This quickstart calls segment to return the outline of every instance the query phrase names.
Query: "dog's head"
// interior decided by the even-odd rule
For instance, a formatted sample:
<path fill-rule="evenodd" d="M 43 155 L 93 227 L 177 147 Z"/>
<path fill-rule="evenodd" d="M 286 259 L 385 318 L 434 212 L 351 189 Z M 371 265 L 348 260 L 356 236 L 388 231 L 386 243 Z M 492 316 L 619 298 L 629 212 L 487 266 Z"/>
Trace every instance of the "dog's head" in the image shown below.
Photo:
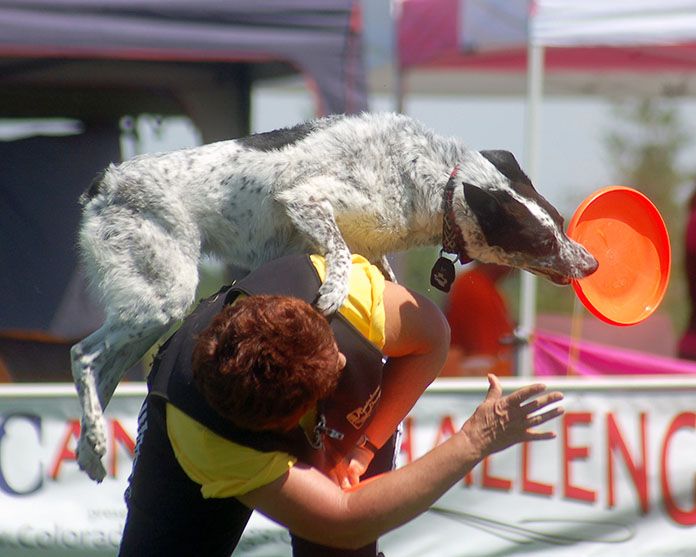
<path fill-rule="evenodd" d="M 463 185 L 463 204 L 454 204 L 455 219 L 463 232 L 468 253 L 472 257 L 484 262 L 497 263 L 526 270 L 544 276 L 556 284 L 568 284 L 570 280 L 584 277 L 594 272 L 598 265 L 596 259 L 582 246 L 565 235 L 563 227 L 563 219 L 556 209 L 536 191 L 512 154 L 506 151 L 482 151 L 472 154 L 473 159 L 463 164 L 462 172 L 456 177 L 456 183 Z"/>

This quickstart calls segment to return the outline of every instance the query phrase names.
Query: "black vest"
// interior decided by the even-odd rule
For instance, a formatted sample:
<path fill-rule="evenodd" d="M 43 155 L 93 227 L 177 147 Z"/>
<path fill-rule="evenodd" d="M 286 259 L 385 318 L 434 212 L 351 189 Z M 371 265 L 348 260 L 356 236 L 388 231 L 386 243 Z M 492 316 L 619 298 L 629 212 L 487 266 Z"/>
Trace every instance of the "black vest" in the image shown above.
<path fill-rule="evenodd" d="M 291 296 L 312 303 L 322 282 L 308 256 L 289 256 L 268 263 L 232 285 L 223 288 L 216 294 L 201 302 L 179 329 L 160 349 L 148 379 L 150 395 L 165 399 L 214 432 L 237 443 L 263 451 L 285 451 L 311 463 L 316 449 L 322 448 L 324 436 L 328 434 L 333 440 L 332 444 L 344 452 L 355 444 L 369 422 L 379 400 L 384 356 L 338 312 L 330 318 L 330 323 L 340 350 L 346 357 L 347 362 L 335 392 L 318 404 L 318 423 L 313 435 L 307 436 L 299 426 L 289 432 L 251 431 L 238 428 L 221 416 L 208 405 L 192 377 L 191 358 L 198 334 L 208 327 L 215 315 L 241 293 L 249 295 L 264 294 Z"/>

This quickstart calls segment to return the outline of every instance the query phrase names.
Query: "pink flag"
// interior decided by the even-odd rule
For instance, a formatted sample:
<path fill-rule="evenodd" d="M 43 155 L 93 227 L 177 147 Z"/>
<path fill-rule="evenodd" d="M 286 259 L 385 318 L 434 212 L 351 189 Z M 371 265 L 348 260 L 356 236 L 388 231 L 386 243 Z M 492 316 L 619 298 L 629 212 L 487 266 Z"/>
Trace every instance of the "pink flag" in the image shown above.
<path fill-rule="evenodd" d="M 587 376 L 610 375 L 696 374 L 696 361 L 682 360 L 585 341 L 571 341 L 570 337 L 560 334 L 537 330 L 532 339 L 535 376 L 564 375 L 580 375 Z"/>

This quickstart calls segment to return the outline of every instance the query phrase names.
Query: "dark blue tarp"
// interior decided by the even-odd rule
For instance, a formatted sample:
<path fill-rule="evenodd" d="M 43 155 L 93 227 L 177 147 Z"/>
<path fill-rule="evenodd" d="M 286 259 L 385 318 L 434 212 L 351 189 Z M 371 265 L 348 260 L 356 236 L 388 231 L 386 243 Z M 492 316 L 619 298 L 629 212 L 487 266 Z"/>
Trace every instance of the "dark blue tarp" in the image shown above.
<path fill-rule="evenodd" d="M 315 82 L 321 105 L 319 113 L 357 112 L 366 109 L 367 105 L 361 54 L 358 3 L 353 0 L 132 0 L 0 0 L 0 56 L 29 56 L 187 61 L 284 61 Z"/>
<path fill-rule="evenodd" d="M 95 176 L 95 165 L 105 165 L 119 157 L 119 135 L 116 129 L 88 129 L 83 134 L 61 137 L 35 137 L 9 142 L 0 142 L 0 274 L 0 328 L 45 330 L 49 329 L 77 264 L 76 244 L 79 215 L 78 198 Z"/>
<path fill-rule="evenodd" d="M 70 117 L 80 118 L 80 88 L 99 87 L 104 110 L 113 109 L 120 97 L 108 93 L 110 75 L 99 75 L 99 65 L 90 65 L 90 75 L 79 74 L 69 62 L 163 63 L 168 68 L 196 65 L 202 68 L 227 64 L 260 67 L 279 62 L 305 76 L 317 97 L 317 113 L 356 112 L 367 109 L 364 72 L 362 60 L 358 2 L 351 0 L 136 0 L 0 0 L 0 95 L 22 85 L 22 95 L 32 95 L 21 108 L 34 106 L 34 94 L 44 87 L 54 116 L 60 116 L 61 101 L 51 97 L 54 88 L 68 85 L 78 93 L 77 101 L 69 88 L 64 100 L 72 102 Z M 98 95 L 82 135 L 34 138 L 0 143 L 0 334 L 7 329 L 35 330 L 81 336 L 98 325 L 91 311 L 78 305 L 84 286 L 75 272 L 76 260 L 75 243 L 79 214 L 77 200 L 99 170 L 119 158 L 119 131 L 111 113 L 102 123 L 94 110 L 102 110 Z M 28 114 L 13 114 L 7 103 L 1 103 L 0 119 Z M 76 294 L 74 303 L 66 305 L 65 298 Z M 134 77 L 125 86 L 138 87 Z M 111 127 L 99 127 L 108 120 Z"/>

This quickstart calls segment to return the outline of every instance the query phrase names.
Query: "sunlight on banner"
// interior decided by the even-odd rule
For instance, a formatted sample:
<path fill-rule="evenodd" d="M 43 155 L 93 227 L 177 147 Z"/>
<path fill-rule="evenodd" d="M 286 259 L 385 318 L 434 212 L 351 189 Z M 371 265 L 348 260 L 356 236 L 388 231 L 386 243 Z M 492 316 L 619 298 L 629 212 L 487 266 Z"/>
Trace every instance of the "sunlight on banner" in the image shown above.
<path fill-rule="evenodd" d="M 144 392 L 137 396 L 115 398 L 109 408 L 107 420 L 109 442 L 106 463 L 109 474 L 102 484 L 94 484 L 78 469 L 75 459 L 75 449 L 79 431 L 79 405 L 70 388 L 58 390 L 57 396 L 19 397 L 0 396 L 0 552 L 3 556 L 22 555 L 114 555 L 119 544 L 126 513 L 123 494 L 131 467 L 137 416 Z"/>
<path fill-rule="evenodd" d="M 556 440 L 517 447 L 489 457 L 448 492 L 423 516 L 382 538 L 380 548 L 388 555 L 403 557 L 507 554 L 523 550 L 529 554 L 565 557 L 590 554 L 618 554 L 642 557 L 661 555 L 692 555 L 696 533 L 696 381 L 684 380 L 670 388 L 633 379 L 604 383 L 591 380 L 573 382 L 548 378 L 566 392 L 566 415 L 555 423 Z M 77 469 L 74 452 L 79 431 L 79 407 L 70 385 L 52 395 L 11 396 L 11 388 L 0 389 L 0 554 L 4 556 L 55 555 L 113 555 L 117 549 L 125 518 L 123 495 L 131 468 L 138 413 L 145 392 L 141 386 L 115 397 L 107 413 L 108 434 L 107 478 L 97 486 Z M 404 436 L 399 462 L 402 466 L 420 456 L 455 432 L 481 401 L 486 388 L 481 380 L 461 381 L 439 381 L 424 396 L 404 424 Z M 235 554 L 251 557 L 290 556 L 289 535 L 282 528 L 255 514 Z M 519 384 L 507 379 L 505 385 Z"/>
<path fill-rule="evenodd" d="M 430 511 L 407 526 L 383 537 L 382 547 L 386 554 L 405 556 L 508 555 L 524 546 L 525 553 L 558 557 L 597 554 L 644 556 L 693 554 L 696 531 L 696 428 L 695 385 L 689 390 L 578 389 L 566 392 L 566 415 L 555 423 L 556 440 L 521 446 L 490 456 L 435 504 Z M 401 464 L 418 457 L 454 432 L 481 400 L 482 393 L 458 394 L 426 394 L 406 422 Z"/>

